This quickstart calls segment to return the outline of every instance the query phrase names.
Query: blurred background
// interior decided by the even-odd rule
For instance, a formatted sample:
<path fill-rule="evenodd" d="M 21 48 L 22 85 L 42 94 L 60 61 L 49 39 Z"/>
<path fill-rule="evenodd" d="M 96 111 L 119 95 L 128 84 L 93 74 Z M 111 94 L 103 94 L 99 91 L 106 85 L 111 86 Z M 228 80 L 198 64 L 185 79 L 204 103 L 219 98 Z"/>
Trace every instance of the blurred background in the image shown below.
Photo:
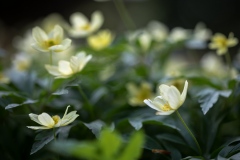
<path fill-rule="evenodd" d="M 158 20 L 166 24 L 170 29 L 179 26 L 188 29 L 193 29 L 198 22 L 202 22 L 215 33 L 216 32 L 220 32 L 226 34 L 233 31 L 236 37 L 240 37 L 240 23 L 239 16 L 240 18 L 239 1 L 237 0 L 163 0 L 124 0 L 127 9 L 138 29 L 139 28 L 146 26 L 149 21 L 154 20 Z M 52 13 L 58 13 L 64 17 L 68 21 L 71 14 L 75 12 L 81 12 L 89 17 L 94 10 L 100 10 L 104 13 L 105 20 L 103 28 L 108 28 L 117 32 L 122 32 L 126 29 L 114 5 L 112 0 L 104 2 L 99 2 L 91 0 L 54 0 L 28 1 L 4 0 L 0 2 L 1 9 L 0 10 L 0 47 L 7 50 L 11 45 L 12 38 L 17 35 L 22 35 L 26 28 L 32 27 L 34 22 L 43 18 Z"/>

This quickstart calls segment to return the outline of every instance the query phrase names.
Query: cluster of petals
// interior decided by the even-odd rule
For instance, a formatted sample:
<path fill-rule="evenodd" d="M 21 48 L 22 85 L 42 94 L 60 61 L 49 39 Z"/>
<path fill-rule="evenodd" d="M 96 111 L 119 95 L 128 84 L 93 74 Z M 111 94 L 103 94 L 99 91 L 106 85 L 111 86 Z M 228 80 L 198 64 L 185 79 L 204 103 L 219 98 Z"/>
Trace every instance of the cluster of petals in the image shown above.
<path fill-rule="evenodd" d="M 67 106 L 65 113 L 61 119 L 58 115 L 56 115 L 51 117 L 50 115 L 44 112 L 43 113 L 39 115 L 31 113 L 29 115 L 30 119 L 41 125 L 42 126 L 27 126 L 28 128 L 36 130 L 41 129 L 49 129 L 58 127 L 65 126 L 73 122 L 79 115 L 75 113 L 78 111 L 73 111 L 67 114 L 69 106 Z"/>
<path fill-rule="evenodd" d="M 183 92 L 180 94 L 179 90 L 174 86 L 170 86 L 163 84 L 159 86 L 160 92 L 160 96 L 157 96 L 153 101 L 149 99 L 145 99 L 144 102 L 146 104 L 150 107 L 158 111 L 158 112 L 155 113 L 158 115 L 169 115 L 171 114 L 179 108 L 184 102 L 185 101 L 188 87 L 188 83 L 189 82 L 185 81 Z"/>
<path fill-rule="evenodd" d="M 71 76 L 76 73 L 80 72 L 85 66 L 92 57 L 91 55 L 86 55 L 85 52 L 80 52 L 74 56 L 73 55 L 70 59 L 70 61 L 61 60 L 58 62 L 58 66 L 46 65 L 45 66 L 45 67 L 49 73 L 57 78 L 67 78 Z"/>

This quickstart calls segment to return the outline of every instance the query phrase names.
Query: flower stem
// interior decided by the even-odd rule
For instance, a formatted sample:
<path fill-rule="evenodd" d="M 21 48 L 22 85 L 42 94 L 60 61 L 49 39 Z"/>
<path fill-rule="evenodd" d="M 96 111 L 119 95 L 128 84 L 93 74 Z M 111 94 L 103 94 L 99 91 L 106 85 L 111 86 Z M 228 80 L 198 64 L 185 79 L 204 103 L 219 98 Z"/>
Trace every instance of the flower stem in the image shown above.
<path fill-rule="evenodd" d="M 115 6 L 119 14 L 125 25 L 128 29 L 135 29 L 135 25 L 132 20 L 128 13 L 126 8 L 122 0 L 113 0 Z"/>
<path fill-rule="evenodd" d="M 200 154 L 202 155 L 202 151 L 199 144 L 197 140 L 187 125 L 178 111 L 176 111 L 177 115 L 182 123 L 183 123 L 184 126 L 191 136 L 196 144 L 198 148 Z"/>
<path fill-rule="evenodd" d="M 54 127 L 53 130 L 54 139 L 55 143 L 57 140 L 56 133 L 56 129 Z M 57 153 L 57 160 L 59 160 L 59 155 Z"/>
<path fill-rule="evenodd" d="M 87 109 L 90 113 L 90 115 L 93 119 L 94 116 L 93 109 L 93 107 L 89 101 L 86 95 L 83 91 L 81 86 L 79 85 L 78 84 L 78 89 L 82 97 L 85 101 L 87 104 L 87 106 L 86 111 Z"/>

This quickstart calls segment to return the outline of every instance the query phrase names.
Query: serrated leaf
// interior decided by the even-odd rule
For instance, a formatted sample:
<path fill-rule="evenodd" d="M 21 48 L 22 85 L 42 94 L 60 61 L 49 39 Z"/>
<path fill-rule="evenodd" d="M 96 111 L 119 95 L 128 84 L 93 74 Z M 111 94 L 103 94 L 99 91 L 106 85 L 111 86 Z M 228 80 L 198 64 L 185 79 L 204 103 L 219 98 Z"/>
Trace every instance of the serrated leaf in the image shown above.
<path fill-rule="evenodd" d="M 83 123 L 86 127 L 90 129 L 95 136 L 98 137 L 100 133 L 100 131 L 101 131 L 103 126 L 105 126 L 105 123 L 104 122 L 100 120 L 95 120 L 97 121 L 94 121 L 90 123 Z"/>
<path fill-rule="evenodd" d="M 220 96 L 227 97 L 225 98 L 229 97 L 232 92 L 231 90 L 216 90 L 212 88 L 206 88 L 199 92 L 197 96 L 199 97 L 198 102 L 200 103 L 200 107 L 201 107 L 204 114 L 206 114 L 209 110 L 209 109 L 213 107 L 214 104 L 218 101 L 219 97 Z"/>
<path fill-rule="evenodd" d="M 8 104 L 5 108 L 5 109 L 9 109 L 13 108 L 27 104 L 33 104 L 39 102 L 37 100 L 33 100 L 29 99 L 20 104 L 15 103 L 11 104 Z"/>

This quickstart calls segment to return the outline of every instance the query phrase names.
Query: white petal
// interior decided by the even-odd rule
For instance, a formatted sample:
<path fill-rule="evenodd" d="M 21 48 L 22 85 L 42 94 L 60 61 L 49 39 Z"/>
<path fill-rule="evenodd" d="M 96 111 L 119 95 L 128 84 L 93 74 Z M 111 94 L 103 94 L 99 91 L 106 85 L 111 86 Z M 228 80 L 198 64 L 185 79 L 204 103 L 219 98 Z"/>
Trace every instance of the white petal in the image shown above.
<path fill-rule="evenodd" d="M 31 44 L 31 45 L 34 49 L 39 51 L 42 52 L 49 52 L 48 48 L 40 45 L 41 44 L 35 43 Z"/>
<path fill-rule="evenodd" d="M 61 76 L 61 74 L 58 69 L 58 67 L 49 65 L 45 65 L 45 67 L 50 74 L 56 76 Z"/>
<path fill-rule="evenodd" d="M 38 118 L 38 119 L 42 125 L 47 127 L 52 128 L 53 127 L 55 123 L 53 119 L 51 118 L 49 114 L 45 113 L 43 113 L 39 115 Z"/>
<path fill-rule="evenodd" d="M 168 92 L 168 91 L 170 87 L 168 85 L 162 84 L 159 86 L 160 92 L 160 94 L 164 100 L 168 101 L 168 94 L 167 96 Z"/>
<path fill-rule="evenodd" d="M 70 16 L 70 21 L 74 28 L 75 27 L 79 27 L 80 29 L 80 27 L 85 25 L 90 22 L 88 20 L 86 17 L 86 16 L 79 12 L 75 13 Z"/>
<path fill-rule="evenodd" d="M 58 26 L 60 25 L 55 25 L 53 30 L 50 32 L 48 37 L 50 37 L 48 38 L 54 40 L 54 42 L 59 43 L 63 40 L 63 31 L 62 27 Z"/>
<path fill-rule="evenodd" d="M 41 129 L 51 129 L 49 127 L 41 126 L 27 126 L 28 128 L 36 130 Z"/>
<path fill-rule="evenodd" d="M 171 86 L 169 89 L 167 95 L 168 93 L 168 102 L 171 108 L 174 109 L 178 109 L 176 108 L 180 107 L 180 102 L 181 104 L 180 99 L 180 93 L 176 87 L 175 86 Z"/>
<path fill-rule="evenodd" d="M 75 113 L 78 111 L 73 111 L 67 114 L 67 115 L 62 118 L 61 122 L 61 126 L 65 126 L 73 122 L 79 115 Z"/>
<path fill-rule="evenodd" d="M 30 119 L 41 125 L 41 123 L 38 119 L 38 115 L 31 113 L 29 115 Z"/>
<path fill-rule="evenodd" d="M 169 110 L 171 111 L 158 112 L 156 112 L 156 115 L 169 115 L 173 113 L 174 112 L 176 111 L 174 110 Z"/>
<path fill-rule="evenodd" d="M 67 61 L 62 60 L 58 62 L 58 68 L 59 72 L 63 75 L 69 75 L 73 74 L 73 72 L 70 66 L 70 63 Z"/>
<path fill-rule="evenodd" d="M 71 44 L 71 40 L 69 39 L 64 39 L 60 45 L 55 45 L 49 48 L 49 50 L 53 51 L 54 52 L 61 52 L 69 48 Z"/>
<path fill-rule="evenodd" d="M 187 79 L 185 82 L 183 91 L 180 98 L 181 102 L 180 106 L 181 105 L 182 105 L 186 98 L 187 91 L 188 87 L 188 84 Z"/>
<path fill-rule="evenodd" d="M 144 102 L 146 104 L 153 109 L 154 109 L 158 111 L 163 111 L 161 110 L 159 109 L 161 108 L 157 108 L 159 107 L 154 104 L 153 103 L 150 99 L 145 99 Z"/>
<path fill-rule="evenodd" d="M 32 34 L 33 38 L 37 43 L 41 44 L 48 40 L 48 36 L 47 35 L 41 28 L 37 27 L 35 27 L 34 29 L 33 27 Z"/>
<path fill-rule="evenodd" d="M 92 14 L 91 21 L 91 31 L 93 32 L 97 30 L 102 26 L 104 19 L 102 13 L 100 11 L 96 11 Z"/>

